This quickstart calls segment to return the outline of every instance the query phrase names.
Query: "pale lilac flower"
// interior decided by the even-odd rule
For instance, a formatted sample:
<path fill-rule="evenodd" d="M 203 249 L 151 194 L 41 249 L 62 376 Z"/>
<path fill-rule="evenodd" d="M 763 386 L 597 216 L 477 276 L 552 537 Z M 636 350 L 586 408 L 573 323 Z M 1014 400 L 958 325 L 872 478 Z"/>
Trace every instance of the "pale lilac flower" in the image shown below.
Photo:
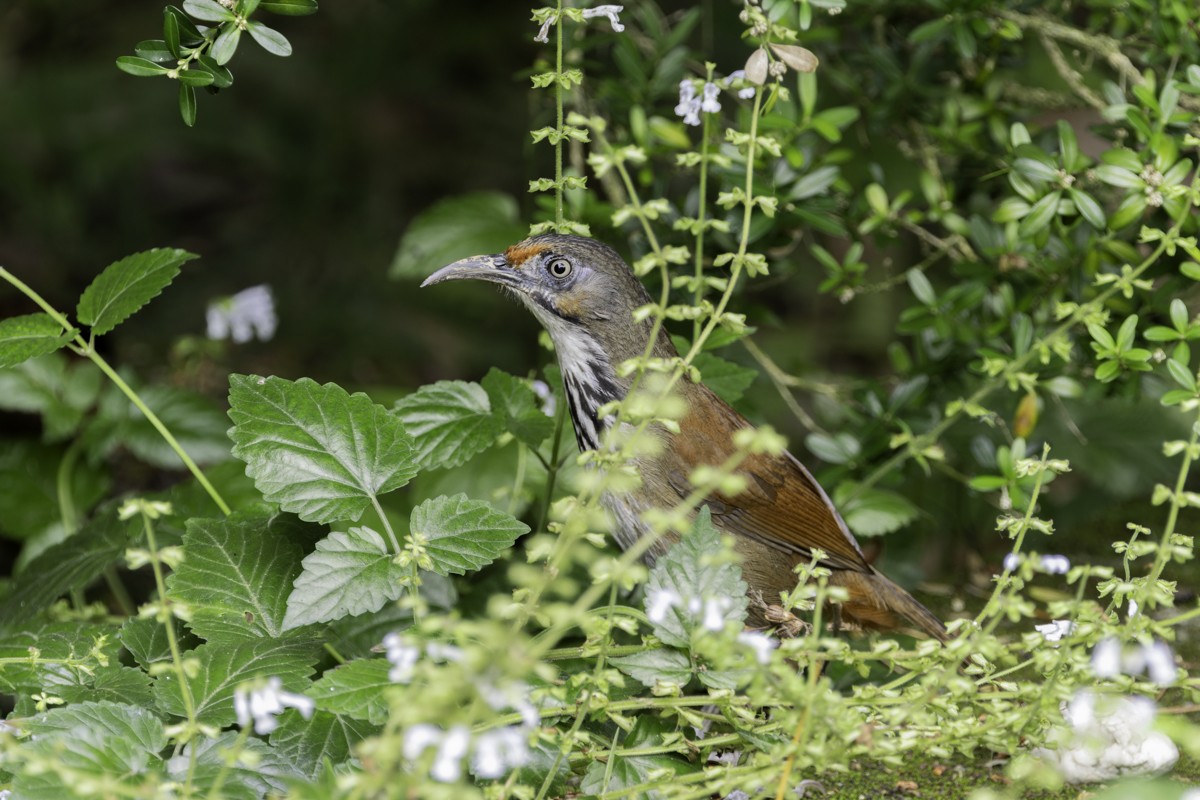
<path fill-rule="evenodd" d="M 545 382 L 538 380 L 533 380 L 531 387 L 537 397 L 542 401 L 541 410 L 547 417 L 554 417 L 556 410 L 556 398 L 553 392 Z"/>
<path fill-rule="evenodd" d="M 1092 670 L 1097 677 L 1104 678 L 1116 677 L 1121 672 L 1121 645 L 1115 638 L 1107 638 L 1098 642 L 1092 653 Z"/>
<path fill-rule="evenodd" d="M 744 68 L 732 72 L 727 76 L 723 83 L 726 88 L 730 87 L 735 80 L 745 79 L 746 75 Z M 754 97 L 755 89 L 752 85 L 737 91 L 737 96 L 742 99 L 749 99 Z"/>
<path fill-rule="evenodd" d="M 465 725 L 458 725 L 450 729 L 442 739 L 436 756 L 430 768 L 430 776 L 439 782 L 448 783 L 457 781 L 461 774 L 462 762 L 468 751 L 470 743 L 470 731 Z"/>
<path fill-rule="evenodd" d="M 1070 569 L 1070 562 L 1067 557 L 1060 555 L 1043 555 L 1041 558 L 1041 569 L 1048 574 L 1066 574 Z"/>
<path fill-rule="evenodd" d="M 521 682 L 510 683 L 503 688 L 485 682 L 480 684 L 479 690 L 481 695 L 490 708 L 496 711 L 502 711 L 510 708 L 520 713 L 524 724 L 530 728 L 537 727 L 540 721 L 540 715 L 537 708 L 529 700 L 529 686 Z"/>
<path fill-rule="evenodd" d="M 463 651 L 456 646 L 434 641 L 426 644 L 425 651 L 430 658 L 438 661 L 447 662 L 461 662 L 463 658 Z"/>
<path fill-rule="evenodd" d="M 600 5 L 583 11 L 583 19 L 590 19 L 603 16 L 608 18 L 614 32 L 619 33 L 624 31 L 624 26 L 620 21 L 618 15 L 625 8 L 621 5 Z"/>
<path fill-rule="evenodd" d="M 1009 552 L 1005 557 L 1003 561 L 1003 567 L 1005 571 L 1010 572 L 1016 571 L 1020 565 L 1020 558 L 1018 554 Z"/>
<path fill-rule="evenodd" d="M 538 33 L 534 38 L 534 41 L 542 43 L 548 43 L 548 35 L 550 27 L 554 24 L 557 19 L 556 14 L 552 14 L 547 17 L 541 26 Z"/>
<path fill-rule="evenodd" d="M 699 116 L 701 101 L 697 98 L 694 82 L 689 78 L 684 78 L 679 85 L 679 102 L 674 110 L 677 115 L 683 118 L 683 122 L 688 125 L 695 126 L 701 125 Z"/>
<path fill-rule="evenodd" d="M 392 664 L 392 668 L 389 672 L 389 680 L 395 683 L 409 683 L 412 679 L 415 667 L 420 655 L 420 648 L 407 642 L 399 633 L 393 632 L 386 635 L 383 640 L 387 660 Z"/>
<path fill-rule="evenodd" d="M 777 642 L 771 638 L 761 633 L 752 631 L 744 631 L 737 636 L 737 641 L 751 649 L 754 653 L 756 660 L 761 664 L 766 664 L 770 662 L 772 650 L 777 646 Z"/>
<path fill-rule="evenodd" d="M 276 716 L 288 708 L 294 708 L 306 719 L 310 718 L 315 708 L 315 701 L 310 697 L 284 690 L 280 677 L 270 677 L 265 684 L 249 689 L 240 687 L 235 691 L 233 701 L 238 723 L 243 729 L 253 721 L 255 733 L 261 734 L 270 734 L 277 726 Z"/>
<path fill-rule="evenodd" d="M 721 110 L 721 106 L 718 100 L 720 89 L 716 84 L 710 82 L 706 82 L 703 88 L 703 98 L 700 107 L 701 111 L 708 113 L 716 113 Z"/>
<path fill-rule="evenodd" d="M 262 341 L 271 340 L 277 327 L 277 320 L 271 288 L 265 284 L 243 290 L 232 296 L 215 300 L 210 303 L 206 311 L 207 337 L 214 340 L 231 339 L 237 343 L 245 343 L 256 337 Z"/>
<path fill-rule="evenodd" d="M 647 616 L 652 623 L 659 624 L 665 621 L 668 612 L 680 603 L 682 599 L 677 593 L 669 589 L 651 589 L 647 594 L 645 603 Z"/>
<path fill-rule="evenodd" d="M 1071 621 L 1065 620 L 1056 620 L 1046 624 L 1035 625 L 1035 630 L 1042 634 L 1047 641 L 1055 642 L 1060 641 L 1063 637 L 1068 635 L 1072 632 L 1074 625 Z"/>
<path fill-rule="evenodd" d="M 436 745 L 440 742 L 443 736 L 442 730 L 431 724 L 421 723 L 410 727 L 405 732 L 403 738 L 403 747 L 402 751 L 404 758 L 411 761 L 420 757 L 428 747 Z"/>
<path fill-rule="evenodd" d="M 480 777 L 486 779 L 500 778 L 511 769 L 519 768 L 526 765 L 530 759 L 530 753 L 528 745 L 528 735 L 525 730 L 509 726 L 485 732 L 479 736 L 475 744 L 472 761 L 473 770 Z"/>

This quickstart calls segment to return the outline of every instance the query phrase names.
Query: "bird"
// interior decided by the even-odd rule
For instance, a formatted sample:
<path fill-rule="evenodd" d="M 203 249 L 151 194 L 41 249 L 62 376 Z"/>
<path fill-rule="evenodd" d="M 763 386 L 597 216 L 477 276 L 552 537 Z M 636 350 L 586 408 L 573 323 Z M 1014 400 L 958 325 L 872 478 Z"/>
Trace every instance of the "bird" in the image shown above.
<path fill-rule="evenodd" d="M 679 355 L 663 327 L 635 317 L 635 310 L 652 302 L 643 284 L 614 248 L 596 239 L 550 232 L 530 237 L 499 253 L 466 258 L 440 268 L 421 283 L 423 287 L 461 279 L 496 283 L 517 297 L 547 330 L 553 342 L 564 383 L 566 403 L 580 451 L 599 450 L 611 419 L 600 415 L 601 407 L 625 397 L 635 377 L 617 370 L 624 361 L 645 355 L 651 334 L 657 335 L 649 355 L 665 360 Z M 749 622 L 763 627 L 778 619 L 763 598 L 777 598 L 796 586 L 795 566 L 811 561 L 814 548 L 824 552 L 820 565 L 831 569 L 830 584 L 843 587 L 849 597 L 835 609 L 840 623 L 886 631 L 902 629 L 904 619 L 938 641 L 948 639 L 942 620 L 870 564 L 825 491 L 799 460 L 786 451 L 781 455 L 751 454 L 738 465 L 746 489 L 730 496 L 716 490 L 705 498 L 714 526 L 732 536 L 752 599 Z M 659 431 L 664 440 L 657 452 L 633 457 L 641 482 L 635 490 L 601 498 L 614 519 L 613 536 L 624 550 L 650 531 L 641 514 L 649 508 L 673 508 L 694 489 L 687 478 L 701 465 L 720 465 L 735 453 L 734 434 L 753 425 L 702 383 L 683 377 L 676 388 L 688 406 L 675 434 Z M 669 542 L 659 542 L 645 554 L 649 564 L 664 552 Z"/>

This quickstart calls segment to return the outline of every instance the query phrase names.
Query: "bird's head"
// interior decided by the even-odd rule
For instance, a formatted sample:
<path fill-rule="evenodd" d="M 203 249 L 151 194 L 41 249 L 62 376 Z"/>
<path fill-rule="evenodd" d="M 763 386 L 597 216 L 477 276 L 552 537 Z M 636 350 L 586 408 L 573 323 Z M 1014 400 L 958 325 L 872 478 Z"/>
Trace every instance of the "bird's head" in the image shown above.
<path fill-rule="evenodd" d="M 517 296 L 539 320 L 561 348 L 584 336 L 597 343 L 613 364 L 637 354 L 645 346 L 648 326 L 634 322 L 634 310 L 651 302 L 644 287 L 616 251 L 607 245 L 592 239 L 571 235 L 545 234 L 529 238 L 506 249 L 503 253 L 471 257 L 441 268 L 422 283 L 422 287 L 453 280 L 479 280 L 500 284 Z"/>

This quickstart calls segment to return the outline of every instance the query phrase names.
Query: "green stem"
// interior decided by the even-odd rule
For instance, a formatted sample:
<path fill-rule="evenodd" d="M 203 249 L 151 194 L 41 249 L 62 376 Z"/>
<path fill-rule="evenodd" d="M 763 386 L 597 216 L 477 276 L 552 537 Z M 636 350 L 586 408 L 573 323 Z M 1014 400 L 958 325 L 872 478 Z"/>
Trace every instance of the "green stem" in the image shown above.
<path fill-rule="evenodd" d="M 1147 584 L 1152 584 L 1159 579 L 1168 562 L 1170 550 L 1169 543 L 1175 532 L 1180 509 L 1184 506 L 1182 495 L 1186 488 L 1194 452 L 1200 442 L 1200 416 L 1191 425 L 1191 435 L 1178 473 L 1174 491 L 1171 496 L 1167 519 L 1154 564 L 1147 579 Z"/>
<path fill-rule="evenodd" d="M 564 90 L 562 85 L 563 63 L 563 0 L 558 0 L 555 28 L 556 32 L 556 81 L 555 85 L 556 127 L 559 138 L 555 145 L 555 215 L 556 231 L 561 232 L 564 220 L 563 156 L 564 102 Z"/>
<path fill-rule="evenodd" d="M 244 726 L 240 732 L 231 749 L 224 753 L 221 768 L 214 779 L 208 794 L 209 800 L 218 800 L 222 797 L 220 790 L 230 771 L 240 756 L 249 737 L 251 726 Z"/>
<path fill-rule="evenodd" d="M 699 306 L 705 293 L 703 282 L 704 260 L 704 249 L 707 207 L 707 184 L 709 157 L 710 124 L 711 114 L 705 113 L 703 117 L 698 196 L 697 229 L 695 245 L 694 274 L 695 282 L 693 304 Z M 701 321 L 697 318 L 694 322 L 693 338 L 698 337 L 702 329 Z M 711 66 L 708 70 L 708 80 L 712 81 L 712 71 Z"/>
<path fill-rule="evenodd" d="M 566 397 L 556 412 L 555 426 L 549 463 L 543 462 L 548 470 L 545 494 L 535 530 L 544 532 L 549 515 L 549 510 L 552 500 L 557 480 L 562 434 L 565 426 L 566 406 Z"/>
<path fill-rule="evenodd" d="M 74 468 L 81 450 L 81 442 L 78 438 L 71 442 L 60 461 L 56 476 L 56 491 L 59 508 L 64 531 L 68 536 L 76 532 L 78 525 L 78 519 L 71 487 L 71 479 Z"/>

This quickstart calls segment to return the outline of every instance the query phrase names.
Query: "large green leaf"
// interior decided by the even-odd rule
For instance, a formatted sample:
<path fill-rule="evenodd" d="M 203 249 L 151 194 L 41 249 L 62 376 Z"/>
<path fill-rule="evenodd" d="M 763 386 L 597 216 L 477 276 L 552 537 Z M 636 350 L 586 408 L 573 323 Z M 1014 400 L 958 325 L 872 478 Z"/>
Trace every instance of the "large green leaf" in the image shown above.
<path fill-rule="evenodd" d="M 73 621 L 35 623 L 17 631 L 6 631 L 0 638 L 0 693 L 27 697 L 42 689 L 48 671 L 64 660 L 78 658 L 96 648 L 112 663 L 118 663 L 120 649 L 115 637 L 116 627 L 111 625 Z M 28 660 L 32 648 L 36 648 L 42 661 L 34 662 Z"/>
<path fill-rule="evenodd" d="M 305 691 L 319 654 L 318 645 L 308 639 L 288 639 L 278 640 L 258 639 L 234 645 L 222 643 L 207 643 L 183 655 L 185 659 L 194 659 L 199 664 L 195 676 L 187 678 L 199 722 L 219 726 L 232 724 L 236 718 L 233 705 L 233 695 L 237 685 L 255 678 L 279 677 L 285 690 L 296 692 Z M 170 671 L 158 676 L 154 688 L 157 706 L 165 712 L 181 718 L 185 715 L 186 709 L 176 672 Z"/>
<path fill-rule="evenodd" d="M 413 219 L 401 241 L 390 271 L 392 277 L 424 277 L 435 269 L 459 259 L 475 255 L 496 253 L 524 238 L 527 232 L 526 226 L 520 222 L 517 203 L 510 195 L 493 192 L 480 192 L 448 198 L 437 203 Z"/>
<path fill-rule="evenodd" d="M 237 642 L 249 639 L 280 637 L 285 630 L 283 623 L 292 582 L 300 571 L 302 551 L 299 545 L 271 528 L 267 518 L 250 517 L 227 519 L 194 519 L 189 521 L 183 542 L 186 558 L 167 581 L 171 597 L 186 604 L 190 612 L 189 625 L 196 634 L 211 642 Z"/>
<path fill-rule="evenodd" d="M 168 386 L 147 386 L 136 389 L 142 399 L 168 429 L 193 460 L 202 465 L 214 464 L 229 459 L 228 421 L 222 411 L 207 397 L 191 390 Z M 92 450 L 106 454 L 123 447 L 145 462 L 164 469 L 182 469 L 184 464 L 158 431 L 124 394 L 115 387 L 109 387 L 102 395 L 97 415 L 87 427 L 87 440 Z"/>
<path fill-rule="evenodd" d="M 96 366 L 88 361 L 70 362 L 60 351 L 29 360 L 15 367 L 0 370 L 0 409 L 11 411 L 41 414 L 42 419 L 43 439 L 54 441 L 65 439 L 74 434 L 85 414 L 95 403 L 100 390 L 102 375 Z"/>
<path fill-rule="evenodd" d="M 81 296 L 76 311 L 79 322 L 90 327 L 94 336 L 109 332 L 155 297 L 174 280 L 183 264 L 199 256 L 179 249 L 161 249 L 157 248 L 128 256 L 110 265 L 94 279 Z"/>
<path fill-rule="evenodd" d="M 385 658 L 356 659 L 329 671 L 312 685 L 307 694 L 317 702 L 318 708 L 375 724 L 384 724 L 388 713 L 388 701 L 383 691 L 394 683 L 387 677 L 392 666 Z"/>
<path fill-rule="evenodd" d="M 355 527 L 346 532 L 333 532 L 317 543 L 315 551 L 303 559 L 301 572 L 294 582 L 294 588 L 287 600 L 287 610 L 283 624 L 285 629 L 335 620 L 347 616 L 377 611 L 386 603 L 398 599 L 406 589 L 403 582 L 410 572 L 394 562 L 395 555 L 380 534 L 367 527 Z"/>
<path fill-rule="evenodd" d="M 0 439 L 0 524 L 0 533 L 7 537 L 28 542 L 53 526 L 56 540 L 65 538 L 58 494 L 58 478 L 67 449 L 58 445 L 47 445 L 34 441 Z M 105 495 L 109 479 L 108 470 L 101 465 L 93 466 L 81 460 L 75 463 L 68 476 L 65 485 L 78 512 L 86 513 Z M 37 555 L 23 551 L 22 558 L 27 560 Z"/>
<path fill-rule="evenodd" d="M 460 381 L 443 381 L 422 387 L 396 403 L 393 412 L 403 423 L 405 429 L 415 438 L 416 458 L 421 469 L 428 469 L 460 466 L 492 445 L 503 430 L 504 420 L 493 413 L 487 392 L 479 384 Z"/>
<path fill-rule="evenodd" d="M 441 575 L 462 574 L 477 570 L 493 561 L 512 546 L 518 536 L 530 531 L 527 525 L 481 501 L 468 499 L 464 493 L 450 497 L 439 497 L 428 500 L 416 507 L 411 514 L 410 527 L 413 534 L 421 536 L 433 564 L 433 571 Z"/>
<path fill-rule="evenodd" d="M 740 567 L 727 559 L 721 558 L 722 544 L 720 532 L 713 526 L 709 509 L 706 505 L 698 514 L 691 532 L 670 548 L 664 557 L 658 558 L 646 584 L 647 609 L 653 604 L 657 593 L 666 593 L 677 600 L 667 610 L 661 621 L 652 623 L 655 635 L 665 644 L 675 647 L 685 648 L 689 646 L 692 632 L 702 626 L 705 604 L 716 603 L 723 621 L 740 623 L 744 621 L 748 602 L 746 595 L 747 585 L 742 579 Z"/>
<path fill-rule="evenodd" d="M 501 428 L 511 433 L 520 441 L 535 449 L 552 434 L 554 429 L 554 420 L 542 411 L 541 403 L 531 388 L 522 380 L 493 367 L 480 382 L 488 396 L 493 413 L 500 421 Z"/>
<path fill-rule="evenodd" d="M 835 501 L 849 529 L 858 537 L 873 537 L 893 532 L 911 523 L 919 514 L 919 508 L 898 493 L 875 488 L 857 489 L 853 482 L 843 482 L 835 493 Z"/>
<path fill-rule="evenodd" d="M 652 754 L 632 756 L 618 756 L 613 764 L 598 760 L 593 760 L 586 770 L 580 789 L 588 796 L 595 796 L 624 789 L 631 789 L 652 780 L 660 783 L 662 778 L 671 775 L 684 775 L 698 771 L 698 766 L 671 755 Z M 634 727 L 620 744 L 622 750 L 636 750 L 640 748 L 652 748 L 660 744 L 665 736 L 672 732 L 673 724 L 655 717 L 646 715 L 639 717 Z M 654 800 L 663 796 L 657 791 L 640 792 L 634 791 L 627 796 Z"/>
<path fill-rule="evenodd" d="M 632 677 L 651 689 L 665 682 L 681 687 L 687 685 L 693 674 L 693 669 L 687 654 L 676 649 L 666 648 L 657 648 L 641 651 L 625 656 L 611 658 L 610 662 L 622 672 Z"/>
<path fill-rule="evenodd" d="M 288 797 L 289 780 L 306 777 L 290 759 L 285 758 L 261 739 L 250 737 L 238 743 L 239 733 L 227 730 L 215 738 L 199 737 L 183 748 L 179 758 L 172 758 L 167 763 L 167 773 L 175 782 L 191 784 L 197 797 L 220 797 L 224 800 L 259 800 L 264 797 Z M 242 756 L 232 765 L 228 765 L 228 753 L 240 750 Z"/>
<path fill-rule="evenodd" d="M 29 359 L 55 351 L 65 345 L 74 335 L 76 331 L 65 331 L 52 317 L 44 313 L 37 313 L 0 320 L 0 368 L 12 367 Z"/>
<path fill-rule="evenodd" d="M 153 705 L 150 676 L 143 670 L 111 663 L 84 671 L 58 664 L 50 666 L 42 672 L 41 691 L 61 698 L 68 703 L 108 700 L 113 702 L 128 703 L 148 708 Z"/>
<path fill-rule="evenodd" d="M 731 404 L 737 403 L 759 374 L 755 370 L 706 352 L 699 352 L 692 363 L 701 371 L 702 382 L 722 399 Z"/>
<path fill-rule="evenodd" d="M 321 772 L 326 758 L 334 765 L 339 765 L 348 759 L 353 745 L 362 739 L 377 732 L 378 727 L 365 722 L 320 710 L 315 711 L 310 719 L 305 719 L 295 710 L 290 709 L 279 717 L 279 725 L 270 735 L 270 742 L 280 756 L 286 759 L 311 780 Z"/>
<path fill-rule="evenodd" d="M 172 656 L 165 625 L 152 617 L 130 617 L 123 624 L 118 635 L 120 643 L 134 658 L 138 665 L 148 670 L 152 664 L 171 660 Z M 199 640 L 187 633 L 179 622 L 173 620 L 177 641 L 185 649 L 200 644 Z"/>
<path fill-rule="evenodd" d="M 162 766 L 160 753 L 168 744 L 162 721 L 144 708 L 109 702 L 83 702 L 48 711 L 24 722 L 23 726 L 31 735 L 12 753 L 13 761 L 6 765 L 12 768 L 24 758 L 38 762 L 38 770 L 15 769 L 14 794 L 21 798 L 53 800 L 79 796 L 78 791 L 84 783 L 104 787 L 110 796 L 150 796 L 153 792 L 151 785 Z"/>
<path fill-rule="evenodd" d="M 87 524 L 77 533 L 65 540 L 47 548 L 14 578 L 12 590 L 0 605 L 0 629 L 9 628 L 27 620 L 67 592 L 85 587 L 98 577 L 123 554 L 130 541 L 130 522 L 117 520 L 115 511 L 109 510 Z"/>
<path fill-rule="evenodd" d="M 319 385 L 308 378 L 293 382 L 282 378 L 230 375 L 230 416 L 236 426 L 229 432 L 234 442 L 233 454 L 247 463 L 247 472 L 267 499 L 309 521 L 357 520 L 377 496 L 405 485 L 416 473 L 412 439 L 399 420 L 361 393 L 350 395 L 334 384 Z"/>

